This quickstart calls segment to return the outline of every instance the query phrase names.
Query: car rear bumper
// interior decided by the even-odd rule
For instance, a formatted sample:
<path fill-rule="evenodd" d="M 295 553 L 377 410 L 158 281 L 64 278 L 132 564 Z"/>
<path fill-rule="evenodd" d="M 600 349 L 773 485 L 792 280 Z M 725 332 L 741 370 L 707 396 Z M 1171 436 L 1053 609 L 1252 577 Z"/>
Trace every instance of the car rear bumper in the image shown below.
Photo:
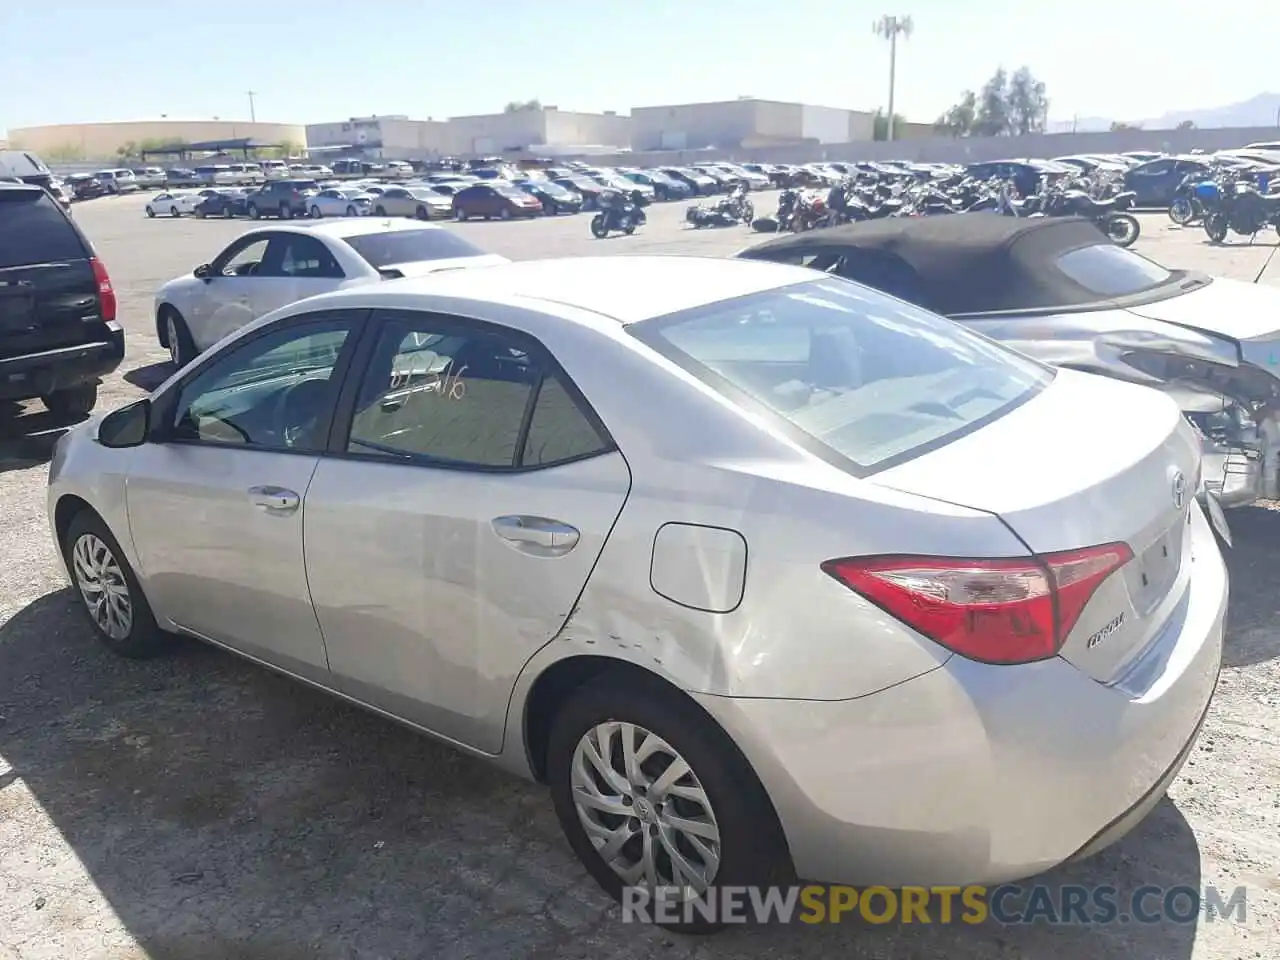
<path fill-rule="evenodd" d="M 106 323 L 105 335 L 91 342 L 8 358 L 0 358 L 0 400 L 18 400 L 46 396 L 57 391 L 96 381 L 114 371 L 124 359 L 124 332 L 119 323 Z"/>
<path fill-rule="evenodd" d="M 696 697 L 742 748 L 769 793 L 784 829 L 797 873 L 807 880 L 898 886 L 1005 882 L 1033 875 L 1069 860 L 1087 856 L 1120 838 L 1155 806 L 1189 754 L 1210 703 L 1220 667 L 1228 589 L 1228 575 L 1206 518 L 1197 505 L 1192 508 L 1194 570 L 1185 598 L 1168 625 L 1115 685 L 1102 685 L 1059 658 L 1021 666 L 990 666 L 955 657 L 925 675 L 871 695 L 848 701 L 798 701 Z"/>

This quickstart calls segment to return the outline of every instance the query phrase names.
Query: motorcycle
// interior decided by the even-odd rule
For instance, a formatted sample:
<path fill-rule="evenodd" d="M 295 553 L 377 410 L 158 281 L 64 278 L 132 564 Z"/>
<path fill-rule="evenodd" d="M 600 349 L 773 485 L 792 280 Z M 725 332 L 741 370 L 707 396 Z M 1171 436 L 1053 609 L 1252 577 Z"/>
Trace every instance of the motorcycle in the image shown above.
<path fill-rule="evenodd" d="M 631 236 L 639 226 L 646 224 L 647 219 L 643 211 L 634 201 L 615 192 L 610 191 L 601 194 L 597 201 L 599 211 L 590 222 L 591 234 L 598 239 L 605 239 L 615 230 Z"/>
<path fill-rule="evenodd" d="M 1077 189 L 1066 189 L 1056 186 L 1045 186 L 1040 193 L 1037 212 L 1050 216 L 1080 216 L 1093 220 L 1116 245 L 1129 248 L 1138 238 L 1140 233 L 1140 223 L 1133 215 L 1126 212 L 1134 203 L 1136 196 L 1132 191 L 1121 192 L 1106 200 L 1097 200 L 1084 191 Z"/>
<path fill-rule="evenodd" d="M 1280 234 L 1280 194 L 1264 194 L 1255 187 L 1234 177 L 1224 177 L 1219 185 L 1221 193 L 1217 209 L 1207 214 L 1202 225 L 1210 242 L 1216 244 L 1223 243 L 1230 232 L 1249 237 L 1251 243 L 1258 233 L 1270 226 L 1275 228 Z"/>
<path fill-rule="evenodd" d="M 754 207 L 746 197 L 746 188 L 740 184 L 728 194 L 711 203 L 691 205 L 686 211 L 686 221 L 696 228 L 708 227 L 731 226 L 740 223 L 751 223 L 754 218 Z"/>

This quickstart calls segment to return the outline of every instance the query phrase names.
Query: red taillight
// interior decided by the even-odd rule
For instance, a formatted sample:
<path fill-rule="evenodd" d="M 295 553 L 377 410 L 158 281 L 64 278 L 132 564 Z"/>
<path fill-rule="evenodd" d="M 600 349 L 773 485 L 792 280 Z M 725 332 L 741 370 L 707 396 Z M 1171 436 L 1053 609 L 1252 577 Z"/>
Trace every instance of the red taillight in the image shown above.
<path fill-rule="evenodd" d="M 90 260 L 94 278 L 98 291 L 100 307 L 100 316 L 103 321 L 115 321 L 117 313 L 117 299 L 108 273 L 103 263 L 96 257 Z"/>
<path fill-rule="evenodd" d="M 1094 592 L 1105 579 L 1132 559 L 1132 551 L 1124 542 L 1025 558 L 997 559 L 963 559 L 922 556 L 884 556 L 830 560 L 821 569 L 923 635 L 970 659 L 993 664 L 1027 663 L 1056 655 Z"/>

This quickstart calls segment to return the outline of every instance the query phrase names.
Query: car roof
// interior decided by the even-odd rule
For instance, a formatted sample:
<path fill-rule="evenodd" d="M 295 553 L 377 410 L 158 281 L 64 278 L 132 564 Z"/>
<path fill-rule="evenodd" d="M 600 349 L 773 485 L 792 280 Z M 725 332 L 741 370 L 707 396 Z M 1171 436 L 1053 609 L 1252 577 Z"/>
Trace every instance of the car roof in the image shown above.
<path fill-rule="evenodd" d="M 423 230 L 441 230 L 445 228 L 437 224 L 403 218 L 360 217 L 356 218 L 338 218 L 323 220 L 289 221 L 259 228 L 265 230 L 304 233 L 337 239 L 392 232 Z"/>
<path fill-rule="evenodd" d="M 1035 218 L 1004 217 L 990 212 L 957 216 L 886 218 L 860 222 L 774 239 L 739 252 L 739 258 L 789 261 L 789 257 L 813 253 L 839 256 L 851 250 L 880 252 L 905 264 L 913 288 L 922 295 L 916 302 L 946 316 L 1032 309 L 1096 302 L 1099 296 L 1075 283 L 1056 266 L 1058 256 L 1069 251 L 1108 242 L 1105 235 L 1089 220 L 1077 217 Z"/>
<path fill-rule="evenodd" d="M 331 295 L 325 299 L 357 297 L 383 291 L 401 296 L 418 294 L 484 301 L 509 299 L 540 301 L 591 312 L 627 325 L 734 298 L 817 279 L 812 271 L 792 266 L 707 257 L 649 255 L 645 256 L 600 256 L 521 261 L 472 269 L 451 270 L 421 277 L 390 281 L 373 287 L 357 287 Z"/>

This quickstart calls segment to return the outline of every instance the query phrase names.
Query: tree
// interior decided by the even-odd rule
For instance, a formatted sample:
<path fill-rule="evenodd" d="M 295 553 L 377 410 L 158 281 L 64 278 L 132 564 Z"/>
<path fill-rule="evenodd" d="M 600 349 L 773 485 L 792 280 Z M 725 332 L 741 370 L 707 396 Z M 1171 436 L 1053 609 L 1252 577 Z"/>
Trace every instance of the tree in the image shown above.
<path fill-rule="evenodd" d="M 983 87 L 978 98 L 978 108 L 973 133 L 980 136 L 998 136 L 1008 133 L 1010 125 L 1008 105 L 1008 75 L 1002 66 L 992 76 Z"/>
<path fill-rule="evenodd" d="M 934 124 L 935 131 L 955 137 L 965 137 L 973 133 L 977 117 L 977 95 L 971 90 L 967 90 L 962 93 L 960 100 L 937 119 Z"/>
<path fill-rule="evenodd" d="M 888 116 L 883 108 L 877 108 L 873 116 L 873 141 L 885 141 L 889 139 L 889 129 Z M 901 139 L 901 134 L 907 122 L 903 116 L 895 112 L 894 117 L 894 140 Z"/>
<path fill-rule="evenodd" d="M 1175 129 L 1180 130 L 1189 130 L 1196 129 L 1196 124 L 1191 119 L 1186 119 L 1177 124 Z"/>
<path fill-rule="evenodd" d="M 139 147 L 134 141 L 128 141 L 117 147 L 116 152 L 117 157 L 124 159 L 138 156 Z"/>
<path fill-rule="evenodd" d="M 526 101 L 512 101 L 507 103 L 504 108 L 504 113 L 514 113 L 529 110 L 527 111 L 541 110 L 542 106 L 539 99 L 534 98 Z"/>
<path fill-rule="evenodd" d="M 1045 84 L 1034 77 L 1028 67 L 1024 65 L 1014 72 L 1009 81 L 1006 93 L 1006 108 L 1011 134 L 1024 135 L 1043 132 L 1047 118 L 1048 102 Z"/>
<path fill-rule="evenodd" d="M 1141 123 L 1134 123 L 1115 121 L 1110 124 L 1111 132 L 1133 131 L 1142 129 Z"/>

